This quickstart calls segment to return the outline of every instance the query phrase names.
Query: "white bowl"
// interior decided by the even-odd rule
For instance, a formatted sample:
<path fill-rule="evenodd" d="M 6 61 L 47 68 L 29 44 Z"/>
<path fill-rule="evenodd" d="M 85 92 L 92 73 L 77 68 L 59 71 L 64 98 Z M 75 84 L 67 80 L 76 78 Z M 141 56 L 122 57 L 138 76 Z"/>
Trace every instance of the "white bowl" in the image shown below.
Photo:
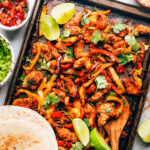
<path fill-rule="evenodd" d="M 28 11 L 26 19 L 20 24 L 16 26 L 10 26 L 12 27 L 5 26 L 0 23 L 0 28 L 4 30 L 11 31 L 17 30 L 24 26 L 26 24 L 30 17 L 32 12 L 33 8 L 34 5 L 36 0 L 27 0 L 28 6 Z"/>
<path fill-rule="evenodd" d="M 3 36 L 5 35 L 0 34 L 0 38 L 1 36 L 9 46 L 10 51 L 12 56 L 12 62 L 11 67 L 9 72 L 2 82 L 0 82 L 0 87 L 2 87 L 10 78 L 14 70 L 15 64 L 14 50 L 13 49 L 6 37 Z"/>

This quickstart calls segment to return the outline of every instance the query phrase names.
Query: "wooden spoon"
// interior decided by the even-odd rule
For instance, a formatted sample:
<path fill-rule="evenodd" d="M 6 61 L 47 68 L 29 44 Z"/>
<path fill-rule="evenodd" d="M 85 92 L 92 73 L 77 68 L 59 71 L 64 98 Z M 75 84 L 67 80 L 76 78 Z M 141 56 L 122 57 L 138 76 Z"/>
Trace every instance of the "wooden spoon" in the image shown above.
<path fill-rule="evenodd" d="M 125 105 L 124 110 L 122 114 L 118 119 L 114 120 L 108 122 L 104 127 L 106 130 L 110 138 L 112 150 L 119 150 L 119 139 L 122 131 L 124 127 L 125 126 L 129 116 L 130 112 L 130 109 L 129 104 L 126 100 L 126 107 Z"/>

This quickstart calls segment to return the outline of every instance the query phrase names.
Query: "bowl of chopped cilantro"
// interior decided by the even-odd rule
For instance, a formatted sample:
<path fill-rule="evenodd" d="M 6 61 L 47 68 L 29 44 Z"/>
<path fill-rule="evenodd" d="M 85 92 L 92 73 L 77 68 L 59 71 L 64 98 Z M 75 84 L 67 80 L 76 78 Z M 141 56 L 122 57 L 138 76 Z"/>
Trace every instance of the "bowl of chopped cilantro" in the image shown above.
<path fill-rule="evenodd" d="M 8 81 L 11 76 L 14 69 L 14 63 L 15 65 L 14 58 L 14 54 L 13 49 L 6 38 L 2 35 L 0 33 L 0 87 L 1 87 Z"/>

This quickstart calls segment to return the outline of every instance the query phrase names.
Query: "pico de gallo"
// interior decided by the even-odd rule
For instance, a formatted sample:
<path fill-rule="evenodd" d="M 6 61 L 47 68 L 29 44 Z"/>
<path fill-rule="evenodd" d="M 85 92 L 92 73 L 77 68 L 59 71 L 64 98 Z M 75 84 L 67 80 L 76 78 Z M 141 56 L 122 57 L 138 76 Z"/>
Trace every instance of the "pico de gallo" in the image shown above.
<path fill-rule="evenodd" d="M 20 24 L 26 19 L 28 10 L 27 4 L 27 0 L 0 0 L 0 22 L 1 24 L 9 27 L 14 26 L 18 26 Z"/>

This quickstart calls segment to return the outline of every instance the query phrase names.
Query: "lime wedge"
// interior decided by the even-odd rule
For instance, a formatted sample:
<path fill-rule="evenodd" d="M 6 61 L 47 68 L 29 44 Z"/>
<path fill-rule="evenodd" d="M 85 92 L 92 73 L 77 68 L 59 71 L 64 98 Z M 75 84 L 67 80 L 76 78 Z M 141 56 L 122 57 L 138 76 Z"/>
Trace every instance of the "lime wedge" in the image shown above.
<path fill-rule="evenodd" d="M 145 121 L 140 125 L 138 129 L 138 133 L 142 140 L 146 143 L 150 143 L 150 120 L 146 120 L 148 121 Z"/>
<path fill-rule="evenodd" d="M 56 22 L 54 18 L 48 15 L 47 15 L 43 17 L 41 21 L 42 34 L 43 33 L 45 37 L 46 38 L 51 41 L 58 39 L 60 35 L 60 30 L 59 26 Z"/>
<path fill-rule="evenodd" d="M 76 119 L 73 119 L 73 123 L 74 129 L 79 139 L 84 146 L 88 146 L 87 145 L 89 141 L 89 130 L 86 124 L 85 123 L 85 122 L 78 118 L 74 118 Z"/>
<path fill-rule="evenodd" d="M 52 17 L 55 18 L 56 22 L 59 24 L 64 24 L 74 16 L 75 12 L 75 5 L 72 3 L 62 3 L 64 4 L 60 4 L 54 7 L 51 12 Z"/>
<path fill-rule="evenodd" d="M 111 149 L 100 134 L 96 128 L 94 128 L 91 132 L 90 134 L 91 146 L 95 148 L 97 150 L 111 150 Z"/>

